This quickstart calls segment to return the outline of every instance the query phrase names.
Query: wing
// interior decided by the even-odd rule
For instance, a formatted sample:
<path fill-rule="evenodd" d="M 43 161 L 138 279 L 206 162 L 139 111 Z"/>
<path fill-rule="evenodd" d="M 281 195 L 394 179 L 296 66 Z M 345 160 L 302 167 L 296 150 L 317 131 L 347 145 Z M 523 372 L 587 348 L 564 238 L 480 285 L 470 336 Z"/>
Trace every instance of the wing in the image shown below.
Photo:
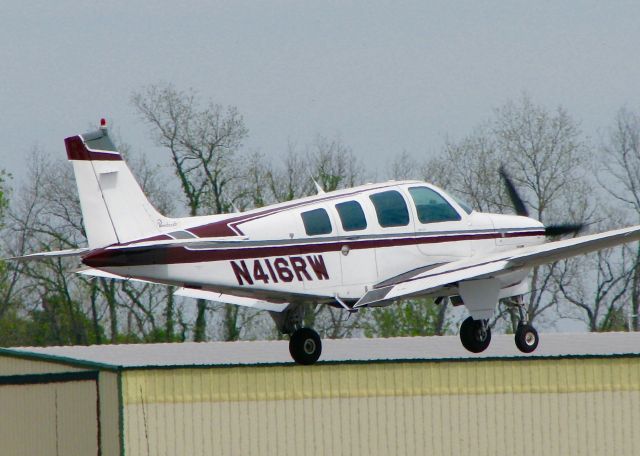
<path fill-rule="evenodd" d="M 355 307 L 383 305 L 402 298 L 424 295 L 435 294 L 447 287 L 458 287 L 468 282 L 480 283 L 489 279 L 504 279 L 515 272 L 529 269 L 529 268 L 606 248 L 640 239 L 640 225 L 632 227 L 586 236 L 542 244 L 538 246 L 518 248 L 487 256 L 456 261 L 428 268 L 414 270 L 386 280 L 378 284 L 355 304 Z M 503 281 L 502 286 L 513 285 Z"/>

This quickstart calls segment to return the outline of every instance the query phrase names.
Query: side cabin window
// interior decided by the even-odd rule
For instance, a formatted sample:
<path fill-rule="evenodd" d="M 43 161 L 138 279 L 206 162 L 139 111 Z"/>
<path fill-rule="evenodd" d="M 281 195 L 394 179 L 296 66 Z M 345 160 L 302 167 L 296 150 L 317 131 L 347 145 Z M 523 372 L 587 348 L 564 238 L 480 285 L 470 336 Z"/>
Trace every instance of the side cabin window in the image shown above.
<path fill-rule="evenodd" d="M 301 215 L 305 228 L 306 234 L 310 236 L 328 234 L 332 232 L 332 226 L 328 215 L 325 209 L 320 208 L 317 209 L 301 213 Z"/>
<path fill-rule="evenodd" d="M 370 195 L 370 198 L 375 208 L 378 220 L 381 227 L 388 227 L 405 226 L 409 224 L 409 215 L 406 203 L 399 191 L 392 190 Z"/>
<path fill-rule="evenodd" d="M 413 187 L 408 189 L 415 204 L 419 221 L 424 224 L 429 223 L 452 221 L 458 221 L 462 219 L 457 211 L 440 195 L 436 192 L 426 187 Z"/>
<path fill-rule="evenodd" d="M 367 223 L 365 215 L 361 205 L 356 201 L 349 201 L 340 203 L 335 206 L 338 212 L 341 221 L 342 227 L 344 231 L 352 231 L 363 230 L 367 228 Z"/>

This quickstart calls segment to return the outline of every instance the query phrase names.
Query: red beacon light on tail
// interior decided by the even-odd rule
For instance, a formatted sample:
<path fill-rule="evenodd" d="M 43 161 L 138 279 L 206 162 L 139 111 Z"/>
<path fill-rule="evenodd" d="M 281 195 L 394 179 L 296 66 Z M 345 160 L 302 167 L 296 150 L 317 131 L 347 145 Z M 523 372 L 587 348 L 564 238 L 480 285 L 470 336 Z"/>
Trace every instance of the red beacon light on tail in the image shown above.
<path fill-rule="evenodd" d="M 107 122 L 105 118 L 101 118 L 100 121 L 100 128 L 102 129 L 106 129 L 107 127 Z"/>

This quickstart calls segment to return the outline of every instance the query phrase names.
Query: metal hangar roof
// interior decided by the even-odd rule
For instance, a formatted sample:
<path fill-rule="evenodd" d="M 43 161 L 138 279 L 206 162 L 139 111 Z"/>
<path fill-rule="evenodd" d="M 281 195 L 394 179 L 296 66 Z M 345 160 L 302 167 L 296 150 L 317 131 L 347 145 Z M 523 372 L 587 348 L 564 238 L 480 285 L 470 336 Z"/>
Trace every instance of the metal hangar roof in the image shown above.
<path fill-rule="evenodd" d="M 430 361 L 533 358 L 631 356 L 640 356 L 640 333 L 548 333 L 542 335 L 538 349 L 531 356 L 520 353 L 515 346 L 511 335 L 497 335 L 493 337 L 491 345 L 483 354 L 472 354 L 463 349 L 457 336 L 388 338 L 384 339 L 323 339 L 324 350 L 319 362 L 353 362 Z M 86 367 L 111 369 L 162 368 L 175 367 L 292 364 L 288 351 L 288 341 L 242 341 L 230 342 L 140 344 L 8 348 L 0 349 L 0 356 L 6 356 L 42 360 Z"/>

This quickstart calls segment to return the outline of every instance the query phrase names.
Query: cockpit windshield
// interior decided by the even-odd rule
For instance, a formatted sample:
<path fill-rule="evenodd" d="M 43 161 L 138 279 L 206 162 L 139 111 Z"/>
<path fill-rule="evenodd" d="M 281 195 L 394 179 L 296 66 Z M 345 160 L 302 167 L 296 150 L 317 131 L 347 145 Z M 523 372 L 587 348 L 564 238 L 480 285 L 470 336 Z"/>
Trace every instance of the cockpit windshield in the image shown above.
<path fill-rule="evenodd" d="M 468 203 L 459 197 L 458 196 L 449 194 L 455 201 L 467 214 L 471 214 L 474 210 Z"/>

